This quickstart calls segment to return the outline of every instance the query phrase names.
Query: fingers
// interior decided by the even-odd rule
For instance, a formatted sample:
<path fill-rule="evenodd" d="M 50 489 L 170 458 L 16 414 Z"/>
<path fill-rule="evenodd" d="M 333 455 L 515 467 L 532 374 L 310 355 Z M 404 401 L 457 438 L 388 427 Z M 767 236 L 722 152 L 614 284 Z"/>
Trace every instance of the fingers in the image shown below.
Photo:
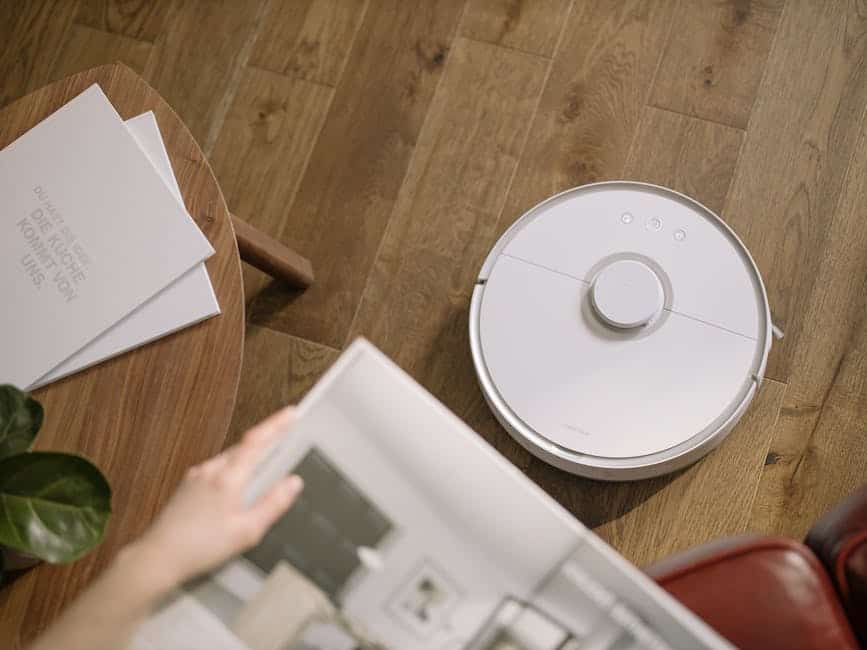
<path fill-rule="evenodd" d="M 232 452 L 233 448 L 229 448 L 218 454 L 191 468 L 189 474 L 191 477 L 196 476 L 209 477 L 219 473 L 224 470 L 227 465 Z"/>
<path fill-rule="evenodd" d="M 294 407 L 289 407 L 273 414 L 247 432 L 240 443 L 234 448 L 225 471 L 230 474 L 229 479 L 233 481 L 246 482 L 250 475 L 262 458 L 264 453 L 285 433 L 294 419 Z"/>
<path fill-rule="evenodd" d="M 249 442 L 259 441 L 263 439 L 272 440 L 275 434 L 284 431 L 294 421 L 296 409 L 293 404 L 275 412 L 260 422 L 249 429 L 244 435 L 241 444 Z"/>
<path fill-rule="evenodd" d="M 190 477 L 200 476 L 208 478 L 219 474 L 225 471 L 230 467 L 239 467 L 237 479 L 242 481 L 246 479 L 248 473 L 259 459 L 262 452 L 279 437 L 291 423 L 294 418 L 295 406 L 289 406 L 274 413 L 247 431 L 239 442 L 197 465 L 190 468 L 189 473 Z"/>
<path fill-rule="evenodd" d="M 292 475 L 280 481 L 249 510 L 248 515 L 251 527 L 263 534 L 291 507 L 303 489 L 304 483 L 300 476 Z"/>

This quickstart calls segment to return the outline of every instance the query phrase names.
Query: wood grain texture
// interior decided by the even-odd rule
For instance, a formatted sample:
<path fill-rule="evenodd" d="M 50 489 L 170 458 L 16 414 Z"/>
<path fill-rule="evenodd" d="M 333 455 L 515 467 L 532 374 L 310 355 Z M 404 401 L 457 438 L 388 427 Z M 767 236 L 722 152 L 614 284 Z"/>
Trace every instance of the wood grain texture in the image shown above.
<path fill-rule="evenodd" d="M 245 358 L 238 397 L 238 405 L 232 422 L 230 439 L 233 443 L 249 428 L 270 414 L 287 405 L 297 403 L 340 354 L 337 350 L 265 328 L 250 325 L 247 329 L 245 340 Z"/>
<path fill-rule="evenodd" d="M 458 0 L 440 2 L 388 0 L 371 4 L 362 26 L 291 210 L 287 215 L 281 240 L 310 258 L 317 270 L 317 282 L 301 296 L 270 284 L 249 307 L 252 322 L 336 347 L 342 346 L 361 297 L 361 293 L 394 204 L 426 114 L 445 63 L 462 5 Z"/>
<path fill-rule="evenodd" d="M 553 55 L 559 36 L 574 0 L 469 0 L 465 9 L 459 32 L 462 36 L 548 57 Z"/>
<path fill-rule="evenodd" d="M 697 463 L 675 474 L 632 483 L 604 483 L 573 477 L 534 459 L 527 471 L 529 476 L 631 561 L 640 566 L 649 564 L 669 554 L 723 536 L 743 533 L 750 529 L 750 512 L 777 417 L 784 398 L 786 385 L 766 379 L 745 416 L 719 448 Z"/>
<path fill-rule="evenodd" d="M 3 17 L 0 21 L 0 41 L 3 45 L 0 48 L 0 54 L 3 54 L 8 43 L 10 43 L 15 35 L 15 28 L 20 17 L 26 8 L 26 5 L 18 0 L 0 0 L 0 17 Z"/>
<path fill-rule="evenodd" d="M 93 460 L 107 476 L 113 488 L 113 513 L 104 543 L 83 560 L 67 566 L 40 565 L 1 593 L 0 637 L 6 647 L 20 645 L 44 628 L 121 547 L 144 529 L 188 466 L 216 452 L 222 447 L 232 415 L 240 372 L 244 323 L 239 263 L 228 214 L 218 186 L 204 155 L 178 117 L 154 91 L 129 69 L 116 64 L 81 73 L 35 92 L 0 111 L 0 148 L 7 144 L 96 81 L 100 84 L 123 118 L 154 110 L 188 209 L 217 252 L 206 263 L 223 314 L 40 389 L 35 394 L 45 407 L 45 420 L 36 447 L 82 454 Z"/>
<path fill-rule="evenodd" d="M 792 378 L 792 360 L 799 347 L 818 334 L 801 312 L 812 293 L 825 290 L 816 283 L 818 267 L 828 245 L 829 223 L 840 198 L 844 176 L 856 143 L 867 97 L 867 12 L 863 5 L 793 1 L 784 10 L 764 81 L 764 88 L 758 97 L 723 217 L 748 246 L 763 276 L 774 320 L 787 334 L 773 345 L 766 376 L 785 382 Z"/>
<path fill-rule="evenodd" d="M 461 417 L 480 404 L 480 393 L 470 361 L 466 314 L 478 270 L 488 247 L 492 244 L 494 227 L 526 138 L 526 134 L 548 66 L 547 61 L 532 55 L 461 38 L 455 43 L 422 132 L 349 337 L 366 336 Z M 516 445 L 498 428 L 488 412 L 483 432 L 496 445 L 514 454 Z M 442 354 L 442 350 L 455 350 L 454 354 Z"/>
<path fill-rule="evenodd" d="M 232 0 L 184 0 L 176 5 L 155 44 L 144 76 L 180 115 L 206 153 L 210 153 L 239 81 L 242 68 L 249 56 L 258 29 L 266 0 L 249 0 L 243 3 Z"/>
<path fill-rule="evenodd" d="M 541 99 L 539 108 L 530 130 L 528 141 L 500 221 L 499 229 L 504 230 L 525 211 L 543 199 L 562 190 L 585 183 L 621 177 L 630 148 L 667 34 L 673 7 L 673 2 L 628 1 L 615 3 L 599 0 L 594 2 L 580 2 L 575 5 Z"/>
<path fill-rule="evenodd" d="M 838 206 L 828 226 L 827 243 L 820 260 L 814 290 L 799 308 L 799 316 L 804 322 L 804 334 L 794 353 L 789 391 L 771 446 L 753 514 L 753 525 L 759 530 L 802 537 L 815 520 L 832 505 L 847 496 L 867 480 L 865 461 L 867 457 L 867 228 L 865 224 L 865 206 L 867 202 L 867 120 L 862 120 L 862 130 Z"/>
<path fill-rule="evenodd" d="M 80 7 L 75 21 L 98 30 L 147 42 L 153 42 L 161 31 L 173 3 L 166 0 L 80 0 Z"/>
<path fill-rule="evenodd" d="M 15 23 L 25 9 L 25 5 L 17 0 L 0 0 L 0 12 L 4 19 L 0 25 L 0 32 L 5 36 L 9 36 Z"/>
<path fill-rule="evenodd" d="M 59 44 L 64 43 L 77 9 L 77 3 L 71 0 L 56 3 L 49 0 L 34 0 L 3 5 L 3 28 L 5 37 L 0 45 L 0 107 L 50 82 L 52 72 L 59 53 Z"/>
<path fill-rule="evenodd" d="M 283 231 L 310 154 L 318 136 L 332 98 L 333 89 L 254 68 L 245 68 L 234 101 L 223 124 L 214 148 L 212 163 L 230 208 L 237 215 L 266 234 L 279 238 Z M 270 279 L 262 272 L 244 265 L 245 300 L 252 301 Z"/>
<path fill-rule="evenodd" d="M 121 62 L 139 74 L 144 71 L 152 47 L 150 43 L 140 41 L 117 34 L 113 34 L 80 25 L 73 25 L 52 71 L 51 78 L 58 79 L 101 65 Z"/>
<path fill-rule="evenodd" d="M 867 297 L 865 286 L 867 279 L 867 228 L 865 224 L 865 206 L 867 202 L 867 119 L 862 118 L 860 135 L 855 144 L 855 153 L 847 172 L 838 204 L 828 224 L 826 241 L 815 281 L 815 289 L 811 292 L 807 301 L 799 305 L 799 317 L 804 321 L 807 334 L 796 348 L 792 361 L 791 392 L 794 396 L 811 404 L 818 405 L 826 399 L 845 373 L 844 364 L 852 360 L 850 355 L 860 344 L 867 331 L 865 304 Z"/>
<path fill-rule="evenodd" d="M 784 0 L 681 0 L 674 15 L 674 21 L 651 96 L 652 105 L 741 128 L 746 127 L 770 50 Z"/>
<path fill-rule="evenodd" d="M 734 173 L 743 138 L 743 132 L 733 128 L 650 107 L 645 107 L 622 174 L 625 178 L 653 183 L 669 187 L 696 199 L 717 213 L 721 211 Z"/>
<path fill-rule="evenodd" d="M 250 59 L 250 64 L 291 77 L 332 86 L 337 84 L 368 4 L 368 0 L 294 0 L 290 2 L 272 2 L 269 11 L 263 19 L 263 28 L 257 40 Z"/>

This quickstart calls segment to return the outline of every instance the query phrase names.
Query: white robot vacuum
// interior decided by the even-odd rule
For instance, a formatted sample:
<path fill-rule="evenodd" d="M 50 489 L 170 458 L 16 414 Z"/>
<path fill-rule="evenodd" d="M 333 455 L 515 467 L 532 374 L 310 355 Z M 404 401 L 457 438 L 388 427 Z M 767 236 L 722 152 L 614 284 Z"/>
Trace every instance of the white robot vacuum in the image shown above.
<path fill-rule="evenodd" d="M 742 242 L 713 212 L 690 198 L 666 188 L 637 182 L 616 181 L 585 185 L 551 197 L 528 211 L 499 239 L 482 266 L 472 298 L 469 325 L 473 360 L 484 395 L 498 420 L 515 439 L 537 457 L 561 469 L 590 478 L 606 480 L 636 480 L 663 474 L 690 464 L 720 444 L 745 411 L 761 384 L 774 330 L 765 289 L 757 267 Z"/>

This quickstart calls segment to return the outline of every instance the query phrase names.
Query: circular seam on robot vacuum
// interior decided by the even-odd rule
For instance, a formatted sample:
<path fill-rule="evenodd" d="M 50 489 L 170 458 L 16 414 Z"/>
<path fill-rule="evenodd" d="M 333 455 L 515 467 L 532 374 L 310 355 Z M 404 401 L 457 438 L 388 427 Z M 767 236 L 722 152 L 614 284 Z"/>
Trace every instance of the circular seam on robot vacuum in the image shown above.
<path fill-rule="evenodd" d="M 671 471 L 692 462 L 718 444 L 739 419 L 761 382 L 771 341 L 771 321 L 764 287 L 751 256 L 737 237 L 714 213 L 695 201 L 666 188 L 640 183 L 614 181 L 584 186 L 558 194 L 529 210 L 500 238 L 485 261 L 470 306 L 470 334 L 473 359 L 484 395 L 497 418 L 515 439 L 541 459 L 579 475 L 614 480 L 641 478 Z M 609 323 L 593 300 L 592 289 L 601 272 L 626 259 L 637 265 L 619 265 L 600 293 L 614 315 Z M 653 277 L 658 278 L 661 296 L 655 293 Z"/>

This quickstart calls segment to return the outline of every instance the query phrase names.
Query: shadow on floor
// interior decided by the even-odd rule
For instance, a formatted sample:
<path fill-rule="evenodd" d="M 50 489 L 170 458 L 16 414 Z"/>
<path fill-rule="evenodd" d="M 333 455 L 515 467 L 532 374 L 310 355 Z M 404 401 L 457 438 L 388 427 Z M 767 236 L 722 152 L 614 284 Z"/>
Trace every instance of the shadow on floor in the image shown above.
<path fill-rule="evenodd" d="M 664 488 L 686 470 L 681 470 L 661 477 L 631 482 L 611 482 L 591 480 L 572 475 L 534 458 L 527 469 L 526 474 L 589 528 L 595 528 L 605 523 L 619 518 L 638 506 Z"/>
<path fill-rule="evenodd" d="M 269 318 L 280 313 L 289 305 L 297 300 L 304 294 L 305 290 L 293 287 L 281 281 L 272 278 L 263 288 L 252 296 L 246 297 L 246 307 L 248 321 L 267 326 Z"/>

